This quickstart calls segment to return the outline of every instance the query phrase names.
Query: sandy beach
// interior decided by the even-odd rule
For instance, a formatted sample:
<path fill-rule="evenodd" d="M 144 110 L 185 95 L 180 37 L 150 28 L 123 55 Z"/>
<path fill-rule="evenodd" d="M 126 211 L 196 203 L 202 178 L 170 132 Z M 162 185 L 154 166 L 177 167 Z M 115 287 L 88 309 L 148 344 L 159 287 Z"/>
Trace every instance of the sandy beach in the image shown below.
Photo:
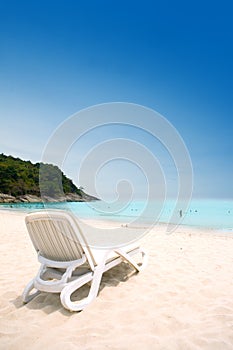
<path fill-rule="evenodd" d="M 217 350 L 233 350 L 233 236 L 211 230 L 197 229 L 181 226 L 171 235 L 166 235 L 163 226 L 156 227 L 142 239 L 142 245 L 148 252 L 149 262 L 145 271 L 137 274 L 124 263 L 106 273 L 103 277 L 99 294 L 95 301 L 81 313 L 71 313 L 63 308 L 60 302 L 59 295 L 42 293 L 27 305 L 23 305 L 21 295 L 25 286 L 37 271 L 39 265 L 24 223 L 25 214 L 1 210 L 0 215 L 1 282 L 0 287 L 0 349 L 14 350 L 21 349 L 54 349 L 59 350 L 84 349 L 119 349 L 124 350 L 128 349 L 188 350 L 200 349 Z"/>

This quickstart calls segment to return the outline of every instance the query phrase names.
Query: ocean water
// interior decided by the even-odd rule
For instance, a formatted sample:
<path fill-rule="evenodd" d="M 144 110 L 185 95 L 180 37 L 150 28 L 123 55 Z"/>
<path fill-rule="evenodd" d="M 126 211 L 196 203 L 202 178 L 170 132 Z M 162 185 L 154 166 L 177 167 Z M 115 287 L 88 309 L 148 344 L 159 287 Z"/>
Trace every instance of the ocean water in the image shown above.
<path fill-rule="evenodd" d="M 172 200 L 168 200 L 164 202 L 154 201 L 149 202 L 141 201 L 133 201 L 129 203 L 107 203 L 100 201 L 85 203 L 81 202 L 59 203 L 30 203 L 8 204 L 1 204 L 0 209 L 10 209 L 29 212 L 45 208 L 68 209 L 75 213 L 81 219 L 87 218 L 119 221 L 123 223 L 146 223 L 150 224 L 161 223 L 169 223 L 199 227 L 212 228 L 220 230 L 225 230 L 233 233 L 233 200 L 193 199 L 186 209 L 185 203 L 179 202 L 176 207 L 176 202 Z"/>

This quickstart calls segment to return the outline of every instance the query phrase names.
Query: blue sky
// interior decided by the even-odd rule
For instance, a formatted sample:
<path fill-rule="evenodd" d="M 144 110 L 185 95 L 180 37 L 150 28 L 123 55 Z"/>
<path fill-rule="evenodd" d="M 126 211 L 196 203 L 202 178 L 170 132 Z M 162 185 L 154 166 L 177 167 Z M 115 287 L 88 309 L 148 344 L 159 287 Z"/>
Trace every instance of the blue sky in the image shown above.
<path fill-rule="evenodd" d="M 1 121 L 0 138 L 0 152 L 36 162 L 40 161 L 42 152 L 48 139 L 57 126 L 68 117 L 81 109 L 96 104 L 117 101 L 137 103 L 156 110 L 171 122 L 185 141 L 191 156 L 194 172 L 194 197 L 214 197 L 233 198 L 233 149 L 232 142 L 233 120 L 233 1 L 197 1 L 193 2 L 181 1 L 116 1 L 45 1 L 12 1 L 0 3 L 0 114 Z M 70 166 L 63 170 L 73 177 Z M 110 166 L 109 172 L 115 172 Z M 108 190 L 112 190 L 110 182 Z"/>

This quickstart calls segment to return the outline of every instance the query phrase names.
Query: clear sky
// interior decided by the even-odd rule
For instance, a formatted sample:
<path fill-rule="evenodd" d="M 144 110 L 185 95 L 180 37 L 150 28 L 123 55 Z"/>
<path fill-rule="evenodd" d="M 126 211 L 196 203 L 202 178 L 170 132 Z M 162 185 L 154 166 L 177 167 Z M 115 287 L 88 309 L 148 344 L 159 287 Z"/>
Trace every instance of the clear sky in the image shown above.
<path fill-rule="evenodd" d="M 156 110 L 170 121 L 178 131 L 184 140 L 190 153 L 194 171 L 194 197 L 214 197 L 233 198 L 233 54 L 233 8 L 232 1 L 147 1 L 43 1 L 23 1 L 0 1 L 0 152 L 36 162 L 41 160 L 41 155 L 47 141 L 54 129 L 68 117 L 81 109 L 96 104 L 115 101 L 130 102 L 143 105 Z M 67 167 L 67 175 L 73 177 L 71 168 Z M 116 173 L 110 166 L 107 175 Z M 80 154 L 84 152 L 80 143 Z M 134 172 L 132 165 L 129 171 Z"/>

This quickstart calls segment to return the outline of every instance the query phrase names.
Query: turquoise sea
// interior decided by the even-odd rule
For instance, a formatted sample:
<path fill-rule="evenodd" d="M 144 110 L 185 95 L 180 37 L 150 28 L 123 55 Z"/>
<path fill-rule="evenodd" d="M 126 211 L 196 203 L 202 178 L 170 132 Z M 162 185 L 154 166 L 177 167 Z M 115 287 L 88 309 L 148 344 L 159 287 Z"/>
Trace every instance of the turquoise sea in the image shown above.
<path fill-rule="evenodd" d="M 40 209 L 47 208 L 68 209 L 73 211 L 80 219 L 85 218 L 100 219 L 120 221 L 123 223 L 128 223 L 141 222 L 150 224 L 159 222 L 162 223 L 171 223 L 199 227 L 212 228 L 220 230 L 225 230 L 233 233 L 233 200 L 193 199 L 186 209 L 184 202 L 179 202 L 176 207 L 176 202 L 172 200 L 168 200 L 163 203 L 157 201 L 153 201 L 148 204 L 146 201 L 133 201 L 129 203 L 107 203 L 100 201 L 85 203 L 81 202 L 61 203 L 37 203 L 1 204 L 0 209 L 10 209 L 24 211 L 28 212 Z"/>

